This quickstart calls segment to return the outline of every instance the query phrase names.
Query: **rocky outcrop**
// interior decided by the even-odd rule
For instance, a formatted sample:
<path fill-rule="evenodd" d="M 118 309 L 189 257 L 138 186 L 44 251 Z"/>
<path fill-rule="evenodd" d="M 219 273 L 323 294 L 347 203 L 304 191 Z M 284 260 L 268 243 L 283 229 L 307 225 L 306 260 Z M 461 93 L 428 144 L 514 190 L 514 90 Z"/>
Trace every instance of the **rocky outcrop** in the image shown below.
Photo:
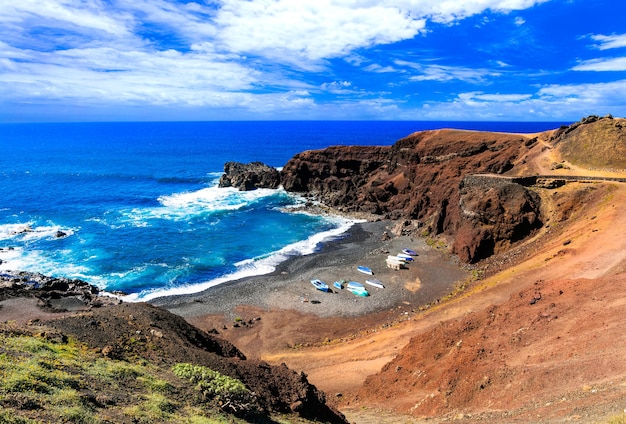
<path fill-rule="evenodd" d="M 389 201 L 396 191 L 392 186 L 387 188 L 391 191 L 387 192 L 385 187 L 380 187 L 374 183 L 377 189 L 371 190 L 370 178 L 377 173 L 380 169 L 384 169 L 389 157 L 390 147 L 333 146 L 323 150 L 303 152 L 297 155 L 286 164 L 282 171 L 281 180 L 286 191 L 311 193 L 328 205 L 342 211 L 351 212 L 355 211 L 379 214 L 384 213 L 379 206 L 379 199 Z"/>
<path fill-rule="evenodd" d="M 262 410 L 283 413 L 294 413 L 314 421 L 342 424 L 347 422 L 342 415 L 327 404 L 325 395 L 309 382 L 304 374 L 291 370 L 285 365 L 274 366 L 262 361 L 247 358 L 233 345 L 217 336 L 202 331 L 186 322 L 184 318 L 157 307 L 142 303 L 124 303 L 116 306 L 94 309 L 89 312 L 44 322 L 45 326 L 72 337 L 110 358 L 131 361 L 136 357 L 166 369 L 178 363 L 191 363 L 204 366 L 241 381 L 257 395 Z"/>
<path fill-rule="evenodd" d="M 352 212 L 374 214 L 389 219 L 420 220 L 422 229 L 432 234 L 463 235 L 453 249 L 467 262 L 477 261 L 505 246 L 512 235 L 516 240 L 529 234 L 540 225 L 539 212 L 539 200 L 525 190 L 511 187 L 501 190 L 493 190 L 489 195 L 492 201 L 483 203 L 473 201 L 481 196 L 467 187 L 461 200 L 462 180 L 468 175 L 480 173 L 503 174 L 511 171 L 519 160 L 536 145 L 536 139 L 514 134 L 493 133 L 453 130 L 438 130 L 415 133 L 396 142 L 393 146 L 377 147 L 330 147 L 323 150 L 302 152 L 291 159 L 282 170 L 282 184 L 286 190 L 308 193 L 341 212 Z M 510 220 L 517 210 L 525 214 L 519 223 Z M 467 214 L 469 205 L 473 208 L 472 213 Z"/>
<path fill-rule="evenodd" d="M 224 167 L 224 173 L 221 177 L 219 183 L 219 187 L 234 187 L 244 191 L 253 190 L 259 188 L 267 188 L 276 189 L 280 184 L 280 174 L 278 170 L 260 162 L 254 162 L 247 164 L 236 162 L 227 162 Z"/>
<path fill-rule="evenodd" d="M 87 310 L 94 307 L 107 306 L 120 303 L 119 299 L 108 296 L 100 296 L 100 289 L 81 280 L 45 276 L 41 274 L 21 271 L 22 272 L 6 272 L 0 275 L 0 301 L 12 298 L 26 297 L 39 299 L 42 307 L 55 312 Z"/>
<path fill-rule="evenodd" d="M 512 183 L 504 179 L 488 186 L 481 184 L 476 184 L 476 179 L 467 178 L 462 183 L 460 189 L 460 200 L 461 218 L 459 227 L 456 233 L 452 250 L 463 262 L 474 262 L 504 251 L 514 243 L 525 238 L 543 225 L 540 216 L 540 198 L 536 193 L 519 184 Z"/>

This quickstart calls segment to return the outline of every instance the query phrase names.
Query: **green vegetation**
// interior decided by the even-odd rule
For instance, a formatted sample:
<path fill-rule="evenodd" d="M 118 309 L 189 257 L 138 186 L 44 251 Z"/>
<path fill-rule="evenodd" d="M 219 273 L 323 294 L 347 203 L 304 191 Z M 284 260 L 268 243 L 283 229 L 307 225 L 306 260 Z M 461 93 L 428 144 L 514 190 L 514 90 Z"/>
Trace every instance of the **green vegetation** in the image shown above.
<path fill-rule="evenodd" d="M 606 424 L 626 424 L 626 412 L 623 413 L 609 418 L 606 422 Z"/>
<path fill-rule="evenodd" d="M 196 385 L 196 389 L 200 392 L 205 400 L 214 401 L 224 410 L 237 414 L 257 412 L 258 407 L 254 394 L 248 390 L 242 382 L 238 380 L 224 375 L 205 367 L 186 363 L 174 365 L 172 371 L 181 378 L 186 379 Z"/>
<path fill-rule="evenodd" d="M 147 363 L 141 364 L 109 359 L 100 355 L 83 344 L 59 335 L 32 334 L 2 325 L 0 329 L 0 424 L 18 424 L 50 422 L 92 423 L 109 422 L 166 422 L 207 424 L 244 422 L 231 415 L 225 414 L 222 410 L 235 410 L 242 411 L 244 406 L 250 408 L 254 397 L 241 382 L 221 375 L 205 368 L 183 364 L 175 368 L 180 375 L 187 373 L 185 378 L 193 381 L 205 397 L 217 402 L 221 410 L 210 402 L 199 400 L 195 389 L 185 384 L 170 371 Z"/>

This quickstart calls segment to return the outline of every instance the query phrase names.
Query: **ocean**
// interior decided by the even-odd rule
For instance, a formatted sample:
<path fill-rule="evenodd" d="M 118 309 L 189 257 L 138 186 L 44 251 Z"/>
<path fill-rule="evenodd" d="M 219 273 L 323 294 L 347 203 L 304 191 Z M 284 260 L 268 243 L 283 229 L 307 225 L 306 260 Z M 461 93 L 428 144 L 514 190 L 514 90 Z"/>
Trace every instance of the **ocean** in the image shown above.
<path fill-rule="evenodd" d="M 3 187 L 0 208 L 0 271 L 30 271 L 52 276 L 82 279 L 104 290 L 128 293 L 124 300 L 146 301 L 159 296 L 196 292 L 233 279 L 272 272 L 277 264 L 292 256 L 312 254 L 326 242 L 343 236 L 354 222 L 340 217 L 317 216 L 296 211 L 303 199 L 282 189 L 245 192 L 216 187 L 225 163 L 260 161 L 279 168 L 298 152 L 335 145 L 388 145 L 415 131 L 443 128 L 514 132 L 536 132 L 560 127 L 560 122 L 509 122 L 257 121 L 251 122 L 185 122 L 0 124 L 0 178 Z"/>

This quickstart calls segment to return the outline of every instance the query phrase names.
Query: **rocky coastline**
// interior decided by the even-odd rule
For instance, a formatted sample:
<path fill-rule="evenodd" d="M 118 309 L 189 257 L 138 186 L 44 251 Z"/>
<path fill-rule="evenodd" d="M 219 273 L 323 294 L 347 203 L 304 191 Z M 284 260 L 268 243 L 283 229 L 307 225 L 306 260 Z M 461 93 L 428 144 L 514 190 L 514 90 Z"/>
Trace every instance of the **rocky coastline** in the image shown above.
<path fill-rule="evenodd" d="M 298 154 L 278 173 L 261 164 L 228 164 L 222 184 L 248 190 L 277 184 L 308 197 L 323 210 L 367 217 L 367 222 L 356 224 L 342 239 L 329 242 L 315 254 L 291 258 L 270 274 L 233 281 L 197 294 L 156 299 L 150 305 L 122 303 L 84 282 L 21 272 L 0 274 L 0 313 L 4 320 L 30 315 L 29 326 L 48 326 L 85 342 L 101 355 L 124 360 L 140 356 L 165 365 L 191 358 L 240 379 L 263 395 L 263 407 L 326 422 L 349 422 L 338 409 L 360 414 L 371 405 L 408 416 L 497 422 L 530 421 L 546 423 L 580 419 L 580 410 L 604 416 L 623 403 L 623 333 L 618 316 L 623 316 L 624 252 L 624 175 L 575 167 L 574 160 L 586 155 L 584 150 L 559 156 L 572 137 L 600 139 L 594 131 L 622 131 L 624 120 L 596 117 L 553 132 L 529 135 L 443 130 L 413 134 L 386 148 L 335 147 Z M 317 292 L 308 281 L 313 277 L 329 281 L 354 277 L 357 264 L 369 265 L 387 286 L 360 300 L 343 291 Z M 439 302 L 472 277 L 471 264 L 484 265 L 493 260 L 505 263 L 481 282 L 471 281 L 472 288 L 450 302 Z M 385 267 L 384 258 L 407 246 L 419 252 L 416 263 L 398 272 Z M 598 157 L 609 157 L 614 148 L 609 143 L 606 152 L 593 145 Z M 371 421 L 356 422 L 377 422 L 381 415 L 370 410 Z M 421 392 L 415 385 L 417 377 L 428 390 Z M 328 398 L 315 387 L 330 391 L 336 398 Z M 347 397 L 337 389 L 352 391 Z"/>

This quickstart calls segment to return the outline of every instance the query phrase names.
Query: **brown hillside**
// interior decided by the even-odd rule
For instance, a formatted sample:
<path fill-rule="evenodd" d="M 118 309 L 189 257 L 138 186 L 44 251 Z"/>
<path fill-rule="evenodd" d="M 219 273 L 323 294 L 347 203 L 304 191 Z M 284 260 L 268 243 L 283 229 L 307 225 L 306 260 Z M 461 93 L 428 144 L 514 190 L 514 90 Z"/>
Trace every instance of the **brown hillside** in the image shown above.
<path fill-rule="evenodd" d="M 560 151 L 564 159 L 580 167 L 622 171 L 626 170 L 626 119 L 616 119 L 609 117 L 600 118 L 593 116 L 570 126 L 559 130 L 555 135 L 553 142 Z"/>
<path fill-rule="evenodd" d="M 623 329 L 626 312 L 626 184 L 615 182 L 574 182 L 563 185 L 532 189 L 540 198 L 544 227 L 530 238 L 479 264 L 490 276 L 473 284 L 462 296 L 426 311 L 415 313 L 410 320 L 376 328 L 357 337 L 305 349 L 267 354 L 267 360 L 287 363 L 292 368 L 305 370 L 313 383 L 324 390 L 344 393 L 339 402 L 340 408 L 352 421 L 360 423 L 442 421 L 461 418 L 466 422 L 537 422 L 541 423 L 572 422 L 598 423 L 620 414 L 626 407 L 626 334 Z M 551 133 L 538 134 L 538 147 L 517 160 L 521 169 L 564 175 L 624 177 L 623 173 L 591 170 L 574 165 L 559 154 L 568 137 L 559 135 L 558 150 L 551 142 Z M 604 123 L 600 120 L 583 124 L 599 131 Z M 366 380 L 360 388 L 353 388 L 357 374 Z"/>

